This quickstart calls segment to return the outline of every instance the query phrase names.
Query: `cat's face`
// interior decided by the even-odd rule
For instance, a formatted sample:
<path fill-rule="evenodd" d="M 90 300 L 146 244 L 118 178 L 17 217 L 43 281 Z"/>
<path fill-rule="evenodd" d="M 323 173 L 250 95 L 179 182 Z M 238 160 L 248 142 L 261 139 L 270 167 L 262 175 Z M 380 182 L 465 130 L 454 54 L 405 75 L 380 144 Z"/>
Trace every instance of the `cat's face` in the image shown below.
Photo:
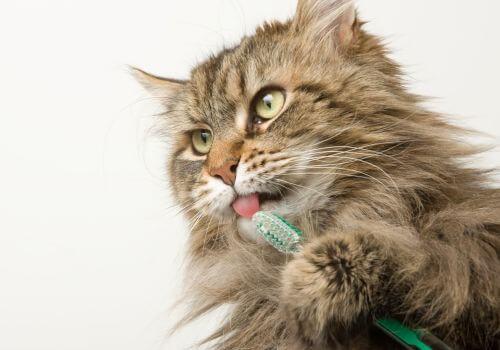
<path fill-rule="evenodd" d="M 303 60 L 296 48 L 294 53 L 289 51 L 290 47 L 279 48 L 279 41 L 267 40 L 266 47 L 259 46 L 245 54 L 255 43 L 256 37 L 244 42 L 239 48 L 212 59 L 196 69 L 172 109 L 183 111 L 182 125 L 176 125 L 176 132 L 183 136 L 171 161 L 171 174 L 175 188 L 181 199 L 192 203 L 193 208 L 217 219 L 230 219 L 240 216 L 250 216 L 256 205 L 254 194 L 258 194 L 258 205 L 261 210 L 273 210 L 283 213 L 310 210 L 321 205 L 325 198 L 319 195 L 329 181 L 320 181 L 322 171 L 312 171 L 313 157 L 320 154 L 316 151 L 327 145 L 320 142 L 339 128 L 326 125 L 327 119 L 341 112 L 325 92 L 323 87 L 314 85 L 304 69 L 304 63 L 296 68 Z M 248 198 L 239 206 L 233 204 L 238 197 Z"/>
<path fill-rule="evenodd" d="M 366 146 L 385 141 L 379 125 L 363 117 L 381 108 L 381 101 L 392 97 L 384 88 L 384 75 L 379 70 L 363 65 L 353 48 L 358 28 L 352 6 L 348 1 L 318 1 L 335 4 L 335 8 L 308 8 L 310 1 L 300 1 L 297 18 L 285 24 L 264 25 L 253 37 L 246 38 L 236 47 L 211 58 L 193 70 L 189 81 L 181 82 L 146 76 L 140 78 L 161 97 L 166 97 L 166 133 L 174 137 L 174 149 L 170 161 L 170 173 L 172 184 L 180 205 L 198 214 L 220 222 L 249 217 L 257 210 L 272 210 L 288 217 L 332 206 L 332 197 L 342 195 L 353 187 L 353 182 L 359 181 L 360 186 L 378 170 L 367 159 L 377 155 Z M 328 11 L 338 11 L 328 22 L 330 27 L 325 27 L 323 22 Z M 366 100 L 367 93 L 374 102 Z"/>

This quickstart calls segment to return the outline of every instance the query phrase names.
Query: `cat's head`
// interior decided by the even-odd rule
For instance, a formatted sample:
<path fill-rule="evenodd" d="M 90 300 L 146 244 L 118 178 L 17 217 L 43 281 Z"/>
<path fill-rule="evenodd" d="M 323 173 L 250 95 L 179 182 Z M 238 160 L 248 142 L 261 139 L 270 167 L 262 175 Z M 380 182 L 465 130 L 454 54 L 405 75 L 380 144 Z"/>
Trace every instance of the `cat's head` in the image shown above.
<path fill-rule="evenodd" d="M 196 67 L 187 82 L 161 78 L 137 71 L 140 81 L 165 104 L 166 133 L 174 139 L 170 165 L 171 182 L 179 203 L 190 211 L 220 221 L 233 221 L 252 214 L 257 209 L 274 211 L 290 217 L 303 213 L 333 209 L 332 198 L 343 198 L 371 186 L 390 187 L 390 180 L 384 176 L 383 165 L 377 162 L 386 147 L 402 140 L 393 113 L 405 105 L 397 66 L 385 57 L 385 51 L 378 40 L 362 31 L 353 2 L 344 0 L 299 0 L 296 16 L 286 23 L 264 24 L 253 36 L 244 38 L 238 46 L 225 50 Z M 392 160 L 382 160 L 394 164 Z"/>

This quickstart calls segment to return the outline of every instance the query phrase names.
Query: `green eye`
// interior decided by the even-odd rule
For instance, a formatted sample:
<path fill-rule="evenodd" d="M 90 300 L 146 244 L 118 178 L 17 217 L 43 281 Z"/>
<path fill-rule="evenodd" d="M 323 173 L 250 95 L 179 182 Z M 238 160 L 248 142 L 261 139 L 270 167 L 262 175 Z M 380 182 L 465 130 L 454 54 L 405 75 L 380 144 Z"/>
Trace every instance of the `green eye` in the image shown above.
<path fill-rule="evenodd" d="M 257 102 L 255 106 L 255 111 L 258 116 L 264 119 L 271 119 L 277 116 L 281 111 L 285 103 L 285 96 L 283 92 L 279 90 L 268 90 L 258 98 Z"/>
<path fill-rule="evenodd" d="M 209 152 L 212 145 L 212 139 L 213 141 L 211 130 L 201 129 L 199 130 L 195 130 L 192 135 L 192 143 L 194 148 L 197 152 L 202 154 L 206 154 Z"/>

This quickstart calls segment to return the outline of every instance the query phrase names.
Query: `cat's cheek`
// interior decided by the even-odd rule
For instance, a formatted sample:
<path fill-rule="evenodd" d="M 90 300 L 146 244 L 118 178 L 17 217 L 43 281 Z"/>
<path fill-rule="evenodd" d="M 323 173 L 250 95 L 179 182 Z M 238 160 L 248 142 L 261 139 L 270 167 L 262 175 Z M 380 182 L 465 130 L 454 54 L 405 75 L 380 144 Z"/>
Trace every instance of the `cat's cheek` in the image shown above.
<path fill-rule="evenodd" d="M 224 184 L 220 181 L 212 178 L 208 178 L 206 185 L 196 189 L 192 193 L 193 200 L 198 201 L 197 210 L 204 212 L 205 214 L 213 216 L 217 219 L 230 219 L 234 218 L 234 212 L 231 206 L 236 197 L 236 194 L 232 188 Z"/>

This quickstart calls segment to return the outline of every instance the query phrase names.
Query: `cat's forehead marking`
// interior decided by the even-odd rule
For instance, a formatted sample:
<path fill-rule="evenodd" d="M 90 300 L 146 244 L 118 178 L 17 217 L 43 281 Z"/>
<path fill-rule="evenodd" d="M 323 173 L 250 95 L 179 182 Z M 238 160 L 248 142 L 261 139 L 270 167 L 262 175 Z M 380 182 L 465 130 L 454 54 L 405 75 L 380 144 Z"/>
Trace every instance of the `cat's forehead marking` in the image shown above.
<path fill-rule="evenodd" d="M 268 40 L 264 43 L 256 38 L 245 38 L 236 48 L 224 50 L 216 56 L 211 57 L 193 70 L 191 78 L 196 111 L 200 118 L 216 131 L 224 132 L 229 128 L 235 128 L 241 130 L 246 129 L 250 115 L 250 109 L 253 98 L 261 89 L 270 86 L 277 86 L 288 87 L 293 80 L 294 72 L 297 68 L 293 61 L 279 50 L 279 46 L 273 45 Z"/>
<path fill-rule="evenodd" d="M 192 91 L 198 112 L 213 128 L 227 128 L 231 123 L 234 128 L 234 118 L 238 106 L 242 99 L 240 82 L 241 78 L 239 69 L 232 64 L 231 59 L 232 50 L 227 50 L 217 56 L 211 58 L 196 68 L 192 73 Z"/>
<path fill-rule="evenodd" d="M 237 108 L 237 111 L 235 115 L 235 126 L 240 130 L 245 130 L 247 127 L 248 114 L 247 110 L 241 107 Z"/>

